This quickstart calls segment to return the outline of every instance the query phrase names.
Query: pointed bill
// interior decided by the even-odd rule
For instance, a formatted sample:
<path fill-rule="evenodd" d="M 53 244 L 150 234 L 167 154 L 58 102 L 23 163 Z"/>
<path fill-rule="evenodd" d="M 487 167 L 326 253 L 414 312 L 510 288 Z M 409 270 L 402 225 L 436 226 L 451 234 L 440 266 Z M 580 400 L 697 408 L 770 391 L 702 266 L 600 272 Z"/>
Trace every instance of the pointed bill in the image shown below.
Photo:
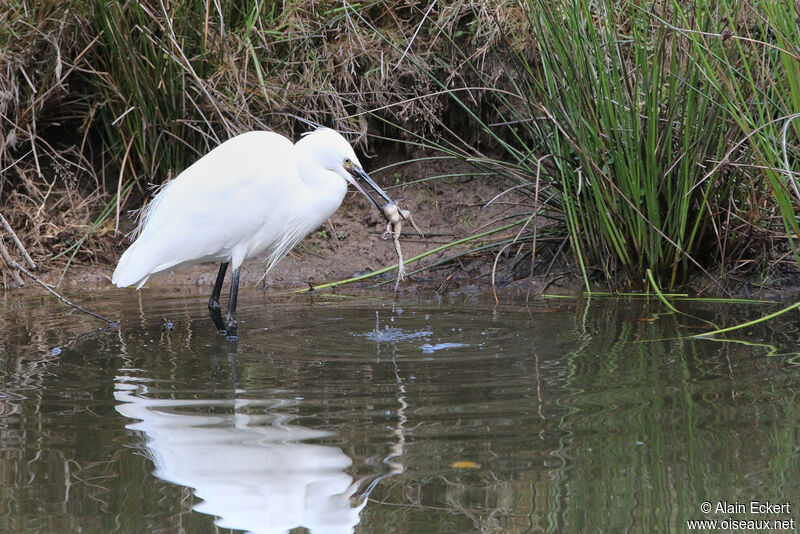
<path fill-rule="evenodd" d="M 349 164 L 344 167 L 353 178 L 352 184 L 364 195 L 372 202 L 379 211 L 383 212 L 386 205 L 395 203 L 373 180 L 361 167 L 354 163 Z M 370 194 L 361 182 L 363 182 L 386 202 L 382 205 Z"/>

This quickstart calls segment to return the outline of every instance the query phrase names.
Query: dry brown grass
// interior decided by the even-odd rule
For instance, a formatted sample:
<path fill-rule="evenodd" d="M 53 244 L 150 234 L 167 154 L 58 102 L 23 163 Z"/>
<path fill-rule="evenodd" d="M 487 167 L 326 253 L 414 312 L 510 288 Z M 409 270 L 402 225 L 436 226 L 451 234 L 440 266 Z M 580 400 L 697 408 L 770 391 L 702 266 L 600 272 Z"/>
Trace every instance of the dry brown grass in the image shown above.
<path fill-rule="evenodd" d="M 140 0 L 121 3 L 17 0 L 0 7 L 0 209 L 37 261 L 61 266 L 72 260 L 112 262 L 122 241 L 118 226 L 121 212 L 139 205 L 150 183 L 161 183 L 221 141 L 249 129 L 272 129 L 292 137 L 318 123 L 346 132 L 367 151 L 376 148 L 366 133 L 385 138 L 410 140 L 411 134 L 437 138 L 458 114 L 440 85 L 468 86 L 476 61 L 495 81 L 503 72 L 486 60 L 491 44 L 503 36 L 496 23 L 501 18 L 517 20 L 501 8 L 512 3 L 502 0 L 482 3 L 455 0 L 425 4 L 369 1 L 344 9 L 342 4 L 307 1 L 276 3 L 230 2 Z M 479 110 L 486 95 L 477 90 L 471 102 Z"/>

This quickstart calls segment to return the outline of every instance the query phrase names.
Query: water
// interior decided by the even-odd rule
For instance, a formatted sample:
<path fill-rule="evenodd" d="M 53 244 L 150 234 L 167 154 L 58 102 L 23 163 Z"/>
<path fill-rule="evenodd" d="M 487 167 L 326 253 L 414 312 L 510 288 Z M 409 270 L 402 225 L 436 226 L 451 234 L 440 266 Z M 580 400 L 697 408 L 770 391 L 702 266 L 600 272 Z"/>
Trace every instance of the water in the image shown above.
<path fill-rule="evenodd" d="M 494 307 L 491 299 L 456 297 L 440 302 L 409 297 L 393 304 L 388 294 L 278 298 L 251 290 L 240 297 L 240 341 L 228 342 L 213 333 L 203 295 L 144 290 L 72 295 L 91 309 L 122 320 L 120 330 L 96 330 L 99 324 L 43 296 L 13 294 L 0 304 L 0 532 L 192 533 L 240 531 L 285 532 L 302 526 L 315 533 L 614 532 L 687 531 L 687 519 L 800 520 L 800 377 L 797 316 L 735 334 L 738 343 L 686 338 L 705 329 L 701 320 L 669 314 L 658 302 L 554 299 Z M 724 327 L 776 310 L 778 305 L 720 305 L 680 303 L 681 308 Z M 790 505 L 766 514 L 749 513 L 752 500 Z M 724 503 L 749 507 L 716 511 Z M 714 505 L 710 514 L 700 512 L 704 501 Z"/>

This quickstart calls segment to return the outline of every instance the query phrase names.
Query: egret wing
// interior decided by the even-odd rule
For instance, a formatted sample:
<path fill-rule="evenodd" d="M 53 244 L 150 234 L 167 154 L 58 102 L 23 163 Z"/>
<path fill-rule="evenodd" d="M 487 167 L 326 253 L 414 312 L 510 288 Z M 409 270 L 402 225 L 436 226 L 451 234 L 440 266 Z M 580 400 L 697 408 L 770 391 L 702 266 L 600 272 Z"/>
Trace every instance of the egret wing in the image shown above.
<path fill-rule="evenodd" d="M 293 146 L 288 139 L 270 132 L 252 132 L 230 139 L 196 162 L 163 188 L 154 198 L 144 214 L 140 233 L 136 241 L 122 257 L 112 280 L 120 287 L 144 282 L 151 274 L 208 261 L 238 261 L 270 248 L 283 232 L 284 227 L 289 221 L 294 190 L 301 185 L 293 155 Z"/>

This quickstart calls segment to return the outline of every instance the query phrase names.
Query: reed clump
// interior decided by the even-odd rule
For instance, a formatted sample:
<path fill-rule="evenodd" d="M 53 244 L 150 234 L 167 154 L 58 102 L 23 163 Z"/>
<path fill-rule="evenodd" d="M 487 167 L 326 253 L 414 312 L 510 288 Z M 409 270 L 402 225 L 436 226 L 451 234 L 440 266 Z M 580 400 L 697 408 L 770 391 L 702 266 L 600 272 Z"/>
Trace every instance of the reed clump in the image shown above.
<path fill-rule="evenodd" d="M 479 87 L 491 88 L 491 107 L 500 119 L 485 120 L 457 90 L 450 93 L 480 131 L 493 139 L 497 152 L 488 155 L 476 146 L 438 145 L 439 149 L 507 178 L 509 186 L 535 197 L 539 206 L 527 227 L 529 257 L 536 254 L 536 218 L 544 214 L 563 223 L 575 263 L 580 267 L 587 286 L 598 273 L 609 284 L 643 288 L 646 272 L 652 272 L 660 286 L 671 288 L 685 284 L 694 273 L 702 273 L 722 290 L 742 279 L 798 281 L 798 225 L 800 148 L 800 35 L 794 3 L 731 0 L 687 6 L 680 2 L 641 3 L 580 0 L 529 0 L 523 4 L 527 31 L 534 37 L 532 45 L 517 37 L 513 27 L 503 30 L 509 37 L 492 50 L 495 63 L 505 69 L 505 85 L 498 87 L 474 65 Z M 472 63 L 464 50 L 464 61 Z"/>

